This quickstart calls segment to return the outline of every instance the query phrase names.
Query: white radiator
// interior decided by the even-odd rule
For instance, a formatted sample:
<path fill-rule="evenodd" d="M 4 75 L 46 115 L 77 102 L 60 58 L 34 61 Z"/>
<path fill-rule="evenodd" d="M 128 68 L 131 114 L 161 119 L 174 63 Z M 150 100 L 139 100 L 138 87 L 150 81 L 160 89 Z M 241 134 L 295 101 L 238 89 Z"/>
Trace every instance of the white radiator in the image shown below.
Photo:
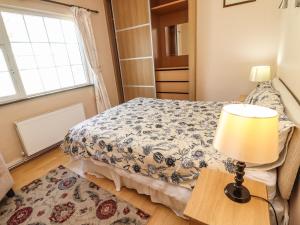
<path fill-rule="evenodd" d="M 25 151 L 28 156 L 30 156 L 40 151 L 48 148 L 62 141 L 68 130 L 70 128 L 80 122 L 85 120 L 85 116 L 84 109 L 82 104 L 76 104 L 59 110 L 41 115 L 22 121 L 16 122 L 17 131 L 21 140 Z"/>

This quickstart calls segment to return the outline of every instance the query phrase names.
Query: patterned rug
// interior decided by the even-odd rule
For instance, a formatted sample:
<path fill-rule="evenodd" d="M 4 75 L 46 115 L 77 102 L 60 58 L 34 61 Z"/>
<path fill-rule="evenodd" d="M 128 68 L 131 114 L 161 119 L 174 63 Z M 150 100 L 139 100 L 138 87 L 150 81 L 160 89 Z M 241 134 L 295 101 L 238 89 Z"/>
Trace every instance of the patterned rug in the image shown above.
<path fill-rule="evenodd" d="M 56 169 L 52 170 L 44 177 L 35 180 L 29 184 L 21 188 L 21 191 L 16 193 L 16 196 L 12 198 L 4 198 L 0 204 L 0 224 L 15 225 L 49 225 L 63 224 L 78 225 L 143 225 L 147 224 L 150 216 L 139 209 L 136 208 L 124 201 L 119 200 L 116 196 L 102 189 L 95 184 L 83 178 L 62 166 L 60 166 Z"/>

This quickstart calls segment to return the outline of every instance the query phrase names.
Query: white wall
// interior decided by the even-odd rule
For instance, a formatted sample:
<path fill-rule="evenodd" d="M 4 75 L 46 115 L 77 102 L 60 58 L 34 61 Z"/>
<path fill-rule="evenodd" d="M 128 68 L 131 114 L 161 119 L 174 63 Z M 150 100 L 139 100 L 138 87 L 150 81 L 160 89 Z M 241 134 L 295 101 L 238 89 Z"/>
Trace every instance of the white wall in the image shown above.
<path fill-rule="evenodd" d="M 300 8 L 295 8 L 295 0 L 289 0 L 289 5 L 288 9 L 281 10 L 280 41 L 277 62 L 278 66 L 277 73 L 280 77 L 289 87 L 296 96 L 300 100 L 300 65 Z"/>
<path fill-rule="evenodd" d="M 237 99 L 239 95 L 248 94 L 255 85 L 248 81 L 249 72 L 252 65 L 269 64 L 275 68 L 278 45 L 280 11 L 278 8 L 279 4 L 279 0 L 257 0 L 256 2 L 223 8 L 223 0 L 197 0 L 197 57 L 196 96 L 197 100 L 232 100 Z"/>

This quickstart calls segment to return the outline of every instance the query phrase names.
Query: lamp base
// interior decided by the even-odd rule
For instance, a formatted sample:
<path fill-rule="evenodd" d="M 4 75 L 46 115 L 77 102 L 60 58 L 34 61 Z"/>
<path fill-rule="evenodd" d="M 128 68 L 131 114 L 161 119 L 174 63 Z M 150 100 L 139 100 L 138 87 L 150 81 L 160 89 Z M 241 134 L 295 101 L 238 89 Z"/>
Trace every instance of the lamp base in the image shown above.
<path fill-rule="evenodd" d="M 244 186 L 241 186 L 237 187 L 235 183 L 230 183 L 225 187 L 224 191 L 227 197 L 231 199 L 233 201 L 240 203 L 245 203 L 249 202 L 251 198 L 249 190 Z"/>

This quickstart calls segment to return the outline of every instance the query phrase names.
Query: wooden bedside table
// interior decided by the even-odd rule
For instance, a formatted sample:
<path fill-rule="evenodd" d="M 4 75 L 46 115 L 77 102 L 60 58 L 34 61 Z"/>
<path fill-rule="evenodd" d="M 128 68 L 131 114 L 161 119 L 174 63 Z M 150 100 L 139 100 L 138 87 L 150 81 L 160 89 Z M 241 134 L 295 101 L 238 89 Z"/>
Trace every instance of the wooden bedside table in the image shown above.
<path fill-rule="evenodd" d="M 190 199 L 184 211 L 184 215 L 190 218 L 190 225 L 270 225 L 268 204 L 262 200 L 252 197 L 248 203 L 237 203 L 230 200 L 224 193 L 224 189 L 227 184 L 233 182 L 234 175 L 220 172 L 215 170 L 203 169 L 200 173 L 199 178 L 194 188 Z M 243 185 L 247 187 L 252 195 L 256 195 L 267 199 L 267 193 L 266 186 L 262 183 L 246 179 Z"/>

